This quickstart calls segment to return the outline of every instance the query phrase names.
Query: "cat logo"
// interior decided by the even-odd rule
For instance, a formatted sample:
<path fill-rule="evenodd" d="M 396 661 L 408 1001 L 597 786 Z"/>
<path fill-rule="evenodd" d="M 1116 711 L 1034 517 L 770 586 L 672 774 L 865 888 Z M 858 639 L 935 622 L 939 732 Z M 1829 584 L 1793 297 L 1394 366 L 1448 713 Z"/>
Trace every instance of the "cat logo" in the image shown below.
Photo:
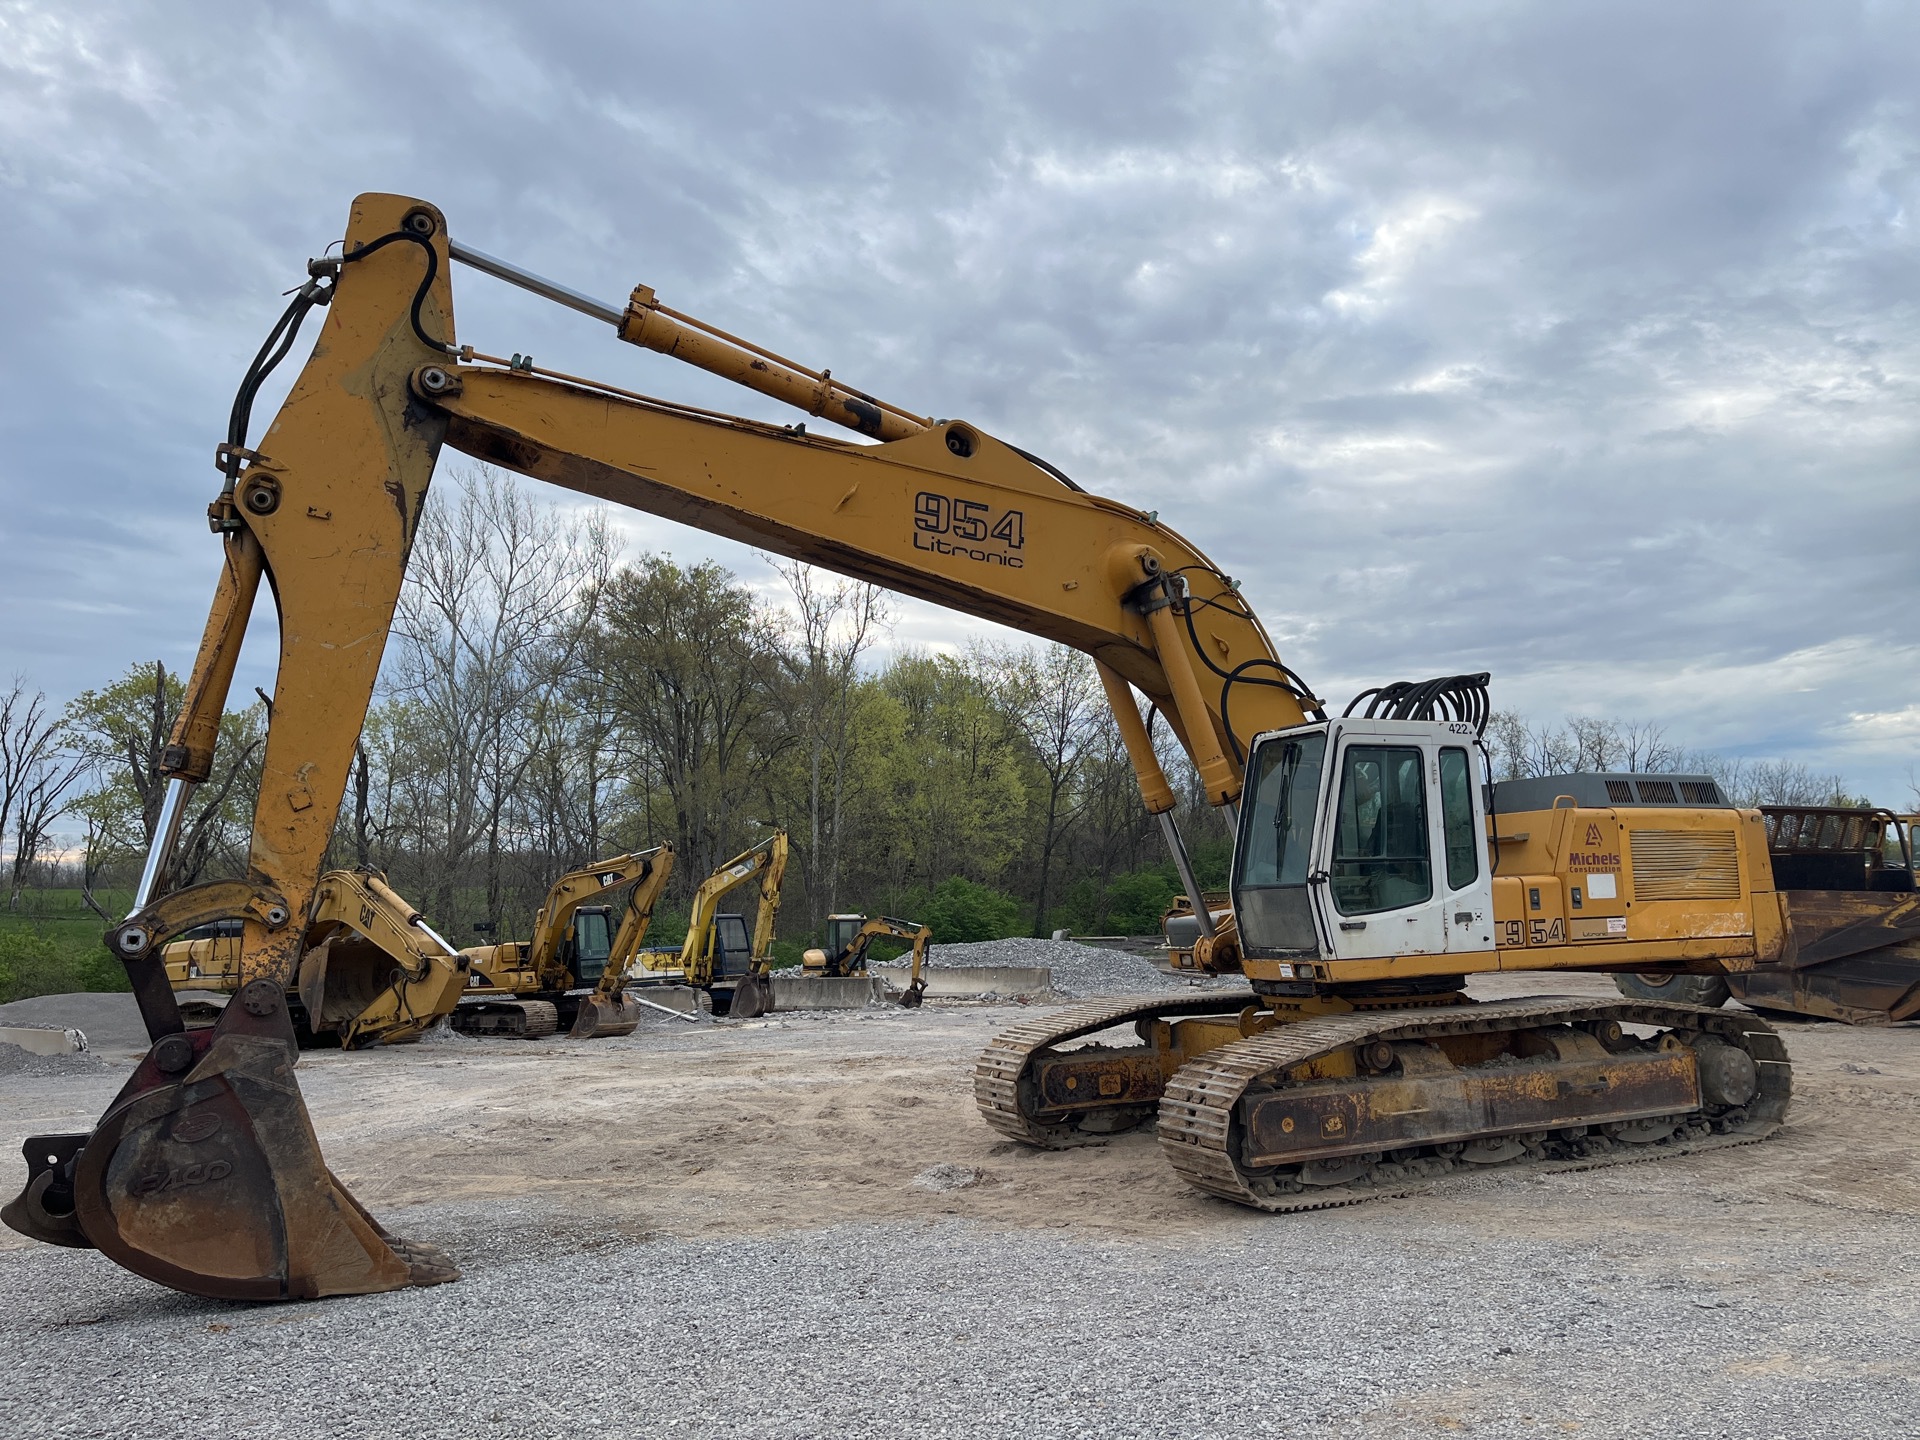
<path fill-rule="evenodd" d="M 1585 843 L 1591 846 L 1599 846 L 1602 842 L 1602 835 L 1597 823 L 1590 823 L 1586 832 Z"/>

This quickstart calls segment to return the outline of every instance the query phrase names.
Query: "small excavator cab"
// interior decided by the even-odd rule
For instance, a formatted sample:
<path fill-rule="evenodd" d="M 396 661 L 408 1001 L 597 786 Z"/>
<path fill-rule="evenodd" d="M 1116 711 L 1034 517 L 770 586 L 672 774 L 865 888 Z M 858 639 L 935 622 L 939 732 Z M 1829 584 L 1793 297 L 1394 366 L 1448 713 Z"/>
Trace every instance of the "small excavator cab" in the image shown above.
<path fill-rule="evenodd" d="M 747 920 L 743 914 L 727 913 L 715 915 L 713 946 L 715 980 L 735 979 L 748 974 L 752 967 L 752 939 Z"/>
<path fill-rule="evenodd" d="M 867 916 L 854 914 L 839 914 L 827 916 L 824 950 L 831 964 L 844 958 L 850 950 L 857 935 L 866 922 Z"/>

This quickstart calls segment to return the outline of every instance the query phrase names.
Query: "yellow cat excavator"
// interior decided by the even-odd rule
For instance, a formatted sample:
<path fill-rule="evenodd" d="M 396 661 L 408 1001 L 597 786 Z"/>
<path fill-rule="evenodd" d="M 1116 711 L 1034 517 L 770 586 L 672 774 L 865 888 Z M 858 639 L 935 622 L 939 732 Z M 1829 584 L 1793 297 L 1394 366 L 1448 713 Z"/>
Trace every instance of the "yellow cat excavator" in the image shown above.
<path fill-rule="evenodd" d="M 756 1017 L 773 1008 L 768 964 L 789 850 L 788 833 L 777 829 L 768 838 L 719 867 L 700 884 L 692 900 L 686 937 L 678 949 L 630 950 L 635 965 L 706 992 L 714 1016 Z M 759 898 L 754 925 L 749 933 L 744 916 L 719 913 L 718 905 L 726 895 L 758 876 Z"/>
<path fill-rule="evenodd" d="M 1070 1145 L 1155 1121 L 1166 1158 L 1196 1189 L 1265 1210 L 1317 1209 L 1510 1166 L 1650 1158 L 1760 1140 L 1780 1125 L 1790 1090 L 1788 1058 L 1771 1028 L 1750 1014 L 1635 999 L 1466 1001 L 1464 977 L 1503 969 L 1732 974 L 1791 965 L 1823 940 L 1821 909 L 1775 887 L 1761 817 L 1703 793 L 1659 805 L 1577 776 L 1493 796 L 1475 777 L 1487 705 L 1484 675 L 1384 686 L 1332 716 L 1279 655 L 1236 583 L 1155 514 L 1085 492 L 1055 467 L 963 420 L 919 416 L 669 309 L 644 285 L 612 306 L 450 241 L 441 212 L 411 197 L 367 193 L 355 200 L 340 253 L 317 260 L 243 380 L 217 460 L 225 481 L 208 512 L 224 565 L 166 765 L 169 791 L 131 915 L 111 933 L 154 1042 L 92 1132 L 29 1138 L 27 1188 L 0 1213 L 12 1228 L 55 1244 L 92 1246 L 139 1274 L 199 1295 L 260 1299 L 368 1292 L 457 1278 L 444 1253 L 387 1234 L 327 1170 L 296 1083 L 286 995 L 431 473 L 442 445 L 553 484 L 654 513 L 1074 647 L 1093 657 L 1141 786 L 1194 903 L 1190 964 L 1246 980 L 1245 990 L 1073 1006 L 996 1036 L 975 1071 L 976 1098 L 989 1125 L 1034 1146 Z M 858 431 L 860 443 L 715 413 L 476 350 L 456 340 L 449 270 L 456 260 L 609 324 L 621 336 Z M 165 872 L 186 793 L 204 778 L 258 582 L 269 575 L 279 612 L 280 658 L 246 876 L 169 890 Z M 1228 910 L 1202 903 L 1135 690 L 1163 717 L 1237 834 Z M 184 1033 L 160 956 L 167 940 L 222 919 L 242 922 L 242 987 L 213 1030 Z M 250 443 L 252 399 L 311 311 L 326 306 L 322 335 L 271 427 Z M 1916 939 L 1909 897 L 1886 893 L 1849 908 L 1852 942 L 1907 954 Z"/>
<path fill-rule="evenodd" d="M 334 1036 L 344 1049 L 414 1041 L 441 1017 L 451 1014 L 469 983 L 469 960 L 428 925 L 422 915 L 389 887 L 382 875 L 370 870 L 335 870 L 321 875 L 307 924 L 295 982 L 285 993 L 291 1022 L 302 1045 L 323 1043 Z M 172 989 L 232 994 L 241 987 L 241 927 L 230 920 L 206 927 L 210 933 L 169 943 L 162 952 Z"/>
<path fill-rule="evenodd" d="M 472 966 L 469 985 L 449 1023 L 467 1033 L 538 1039 L 564 1026 L 580 1038 L 626 1035 L 637 1026 L 637 1016 L 611 996 L 605 985 L 615 948 L 611 905 L 604 902 L 631 888 L 627 919 L 642 935 L 672 871 L 672 846 L 662 845 L 651 850 L 614 857 L 565 874 L 553 883 L 536 915 L 530 940 L 469 948 L 462 953 Z M 579 1016 L 584 1009 L 589 1017 L 583 1026 Z"/>

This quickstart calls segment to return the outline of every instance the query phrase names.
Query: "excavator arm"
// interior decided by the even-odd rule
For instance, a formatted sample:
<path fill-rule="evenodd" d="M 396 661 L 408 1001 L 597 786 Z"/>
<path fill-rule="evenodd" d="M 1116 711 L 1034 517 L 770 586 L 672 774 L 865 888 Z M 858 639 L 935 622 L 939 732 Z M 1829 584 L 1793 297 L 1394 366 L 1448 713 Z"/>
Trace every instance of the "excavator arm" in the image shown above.
<path fill-rule="evenodd" d="M 628 1035 L 638 1026 L 637 1006 L 624 994 L 625 978 L 672 872 L 674 853 L 671 845 L 664 844 L 633 858 L 642 862 L 620 926 L 612 940 L 609 955 L 592 995 L 582 998 L 570 1033 L 577 1039 Z"/>
<path fill-rule="evenodd" d="M 760 894 L 748 965 L 748 978 L 758 980 L 765 975 L 765 957 L 771 947 L 789 846 L 786 831 L 777 829 L 769 838 L 715 869 L 697 888 L 691 902 L 687 933 L 677 956 L 653 961 L 642 955 L 640 962 L 654 969 L 678 968 L 688 985 L 711 990 L 717 978 L 715 921 L 721 899 L 756 876 L 760 878 Z"/>
<path fill-rule="evenodd" d="M 340 256 L 318 260 L 244 378 L 216 461 L 225 481 L 208 512 L 224 561 L 181 715 L 163 761 L 169 785 L 132 914 L 111 933 L 154 1044 L 149 1056 L 90 1134 L 32 1138 L 28 1189 L 2 1213 L 12 1227 L 57 1243 L 95 1246 L 129 1269 L 192 1293 L 249 1300 L 367 1292 L 456 1278 L 443 1254 L 387 1235 L 329 1173 L 289 1068 L 295 1053 L 285 996 L 391 623 L 411 545 L 441 443 L 550 482 L 684 522 L 1079 648 L 1095 658 L 1149 809 L 1160 816 L 1191 892 L 1198 894 L 1169 819 L 1174 801 L 1129 686 L 1145 694 L 1191 755 L 1212 801 L 1236 801 L 1248 738 L 1315 713 L 1319 704 L 1285 666 L 1231 580 L 1155 515 L 1085 493 L 1044 463 L 966 423 L 917 417 L 667 309 L 643 286 L 618 310 L 451 243 L 440 211 L 408 197 L 367 193 L 354 202 Z M 477 353 L 455 340 L 449 266 L 456 257 L 614 325 L 622 336 L 846 423 L 879 443 L 859 445 L 695 409 Z M 279 612 L 279 661 L 246 877 L 168 891 L 167 863 L 191 787 L 204 780 L 248 619 L 263 577 Z M 160 956 L 166 942 L 203 923 L 242 919 L 241 990 L 210 1032 L 185 1033 Z M 252 400 L 313 310 L 325 308 L 321 337 L 272 425 L 250 446 Z"/>
<path fill-rule="evenodd" d="M 305 934 L 294 993 L 299 997 L 310 1031 L 337 1033 L 343 1048 L 358 1049 L 415 1038 L 453 1009 L 466 983 L 469 961 L 426 923 L 423 915 L 388 886 L 382 876 L 372 870 L 334 870 L 321 875 Z M 240 937 L 171 941 L 162 956 L 175 989 L 233 991 L 240 987 Z"/>
<path fill-rule="evenodd" d="M 468 963 L 445 938 L 428 926 L 423 915 L 389 887 L 381 876 L 369 871 L 333 871 L 321 876 L 296 987 L 312 1028 L 337 1030 L 344 1048 L 353 1049 L 414 1038 L 453 1010 L 466 984 Z"/>
<path fill-rule="evenodd" d="M 865 970 L 867 950 L 875 938 L 892 938 L 908 940 L 911 945 L 911 967 L 909 981 L 899 1003 L 908 1008 L 918 1007 L 923 999 L 927 983 L 923 971 L 932 936 L 929 926 L 878 915 L 868 919 L 854 935 L 842 964 L 847 974 Z"/>
<path fill-rule="evenodd" d="M 590 900 L 609 897 L 628 885 L 658 890 L 672 867 L 670 849 L 663 862 L 660 849 L 622 855 L 570 872 L 552 884 L 536 916 L 528 952 L 542 983 L 554 989 L 567 989 L 579 981 L 563 958 L 563 945 L 576 909 Z M 602 977 L 614 969 L 610 960 Z"/>

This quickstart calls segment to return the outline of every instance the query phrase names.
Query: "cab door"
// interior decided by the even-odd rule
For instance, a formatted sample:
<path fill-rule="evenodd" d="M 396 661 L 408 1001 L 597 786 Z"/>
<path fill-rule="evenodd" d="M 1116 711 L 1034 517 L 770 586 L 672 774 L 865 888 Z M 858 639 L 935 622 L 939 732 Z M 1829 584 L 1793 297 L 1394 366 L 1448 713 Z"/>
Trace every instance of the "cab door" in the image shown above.
<path fill-rule="evenodd" d="M 1318 909 L 1335 959 L 1373 959 L 1491 948 L 1491 894 L 1470 755 L 1471 729 L 1460 735 L 1441 722 L 1376 721 L 1340 727 L 1321 828 L 1323 840 L 1319 866 Z"/>

